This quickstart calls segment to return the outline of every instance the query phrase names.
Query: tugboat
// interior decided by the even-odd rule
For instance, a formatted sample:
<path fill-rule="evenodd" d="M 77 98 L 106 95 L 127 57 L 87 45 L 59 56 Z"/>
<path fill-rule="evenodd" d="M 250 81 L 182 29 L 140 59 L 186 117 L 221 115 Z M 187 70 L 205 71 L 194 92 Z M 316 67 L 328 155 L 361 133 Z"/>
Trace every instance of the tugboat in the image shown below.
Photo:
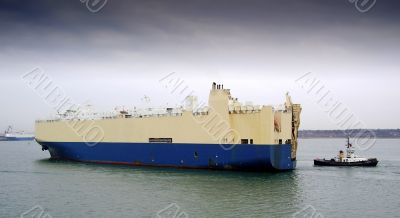
<path fill-rule="evenodd" d="M 314 165 L 323 166 L 375 166 L 378 164 L 378 160 L 375 158 L 367 158 L 359 157 L 354 154 L 354 149 L 352 148 L 352 144 L 350 144 L 350 140 L 348 137 L 347 141 L 346 150 L 347 155 L 346 156 L 342 150 L 341 149 L 338 156 L 334 158 L 330 159 L 314 159 Z"/>

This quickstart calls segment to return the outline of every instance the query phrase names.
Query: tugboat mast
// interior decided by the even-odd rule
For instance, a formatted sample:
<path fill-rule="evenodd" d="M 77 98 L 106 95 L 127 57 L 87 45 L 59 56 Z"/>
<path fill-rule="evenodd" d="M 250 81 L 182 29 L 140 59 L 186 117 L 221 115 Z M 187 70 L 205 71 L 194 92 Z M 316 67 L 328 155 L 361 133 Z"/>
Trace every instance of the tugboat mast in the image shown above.
<path fill-rule="evenodd" d="M 348 135 L 347 140 L 347 158 L 352 158 L 356 157 L 354 155 L 354 149 L 352 149 L 352 145 L 350 143 L 350 138 Z"/>
<path fill-rule="evenodd" d="M 350 141 L 350 137 L 348 135 L 347 140 L 347 148 L 350 148 L 351 146 Z"/>

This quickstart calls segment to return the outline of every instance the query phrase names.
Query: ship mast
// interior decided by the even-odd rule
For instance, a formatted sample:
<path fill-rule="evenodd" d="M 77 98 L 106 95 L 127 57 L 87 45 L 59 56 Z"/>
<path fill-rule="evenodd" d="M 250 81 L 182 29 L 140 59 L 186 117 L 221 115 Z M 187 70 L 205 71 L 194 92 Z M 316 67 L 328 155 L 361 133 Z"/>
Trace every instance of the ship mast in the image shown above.
<path fill-rule="evenodd" d="M 5 134 L 13 132 L 12 131 L 12 127 L 10 124 L 5 132 Z"/>

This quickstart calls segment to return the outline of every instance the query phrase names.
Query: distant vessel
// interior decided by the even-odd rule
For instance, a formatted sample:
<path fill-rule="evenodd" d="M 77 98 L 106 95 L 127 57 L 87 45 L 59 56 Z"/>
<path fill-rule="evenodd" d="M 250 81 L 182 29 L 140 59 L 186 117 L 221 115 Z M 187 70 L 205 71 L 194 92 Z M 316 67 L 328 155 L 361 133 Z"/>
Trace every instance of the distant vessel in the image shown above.
<path fill-rule="evenodd" d="M 375 166 L 378 164 L 378 160 L 375 158 L 367 158 L 359 157 L 354 154 L 354 149 L 350 143 L 350 139 L 348 137 L 347 141 L 346 150 L 346 156 L 342 150 L 341 149 L 338 156 L 334 158 L 330 159 L 314 159 L 314 165 L 325 166 Z"/>
<path fill-rule="evenodd" d="M 35 135 L 26 133 L 23 131 L 13 131 L 12 126 L 9 126 L 5 132 L 3 132 L 5 133 L 0 135 L 0 141 L 27 141 L 34 140 L 34 136 Z"/>
<path fill-rule="evenodd" d="M 36 141 L 42 146 L 42 150 L 48 150 L 52 158 L 86 162 L 169 167 L 232 170 L 266 171 L 271 170 L 290 170 L 296 167 L 297 138 L 300 121 L 301 105 L 293 104 L 290 97 L 286 94 L 286 103 L 278 107 L 253 105 L 249 103 L 245 104 L 240 103 L 237 98 L 232 97 L 229 89 L 224 89 L 222 85 L 213 83 L 209 96 L 208 106 L 198 107 L 196 96 L 187 96 L 185 107 L 171 108 L 149 108 L 142 110 L 117 110 L 113 113 L 100 114 L 96 113 L 86 113 L 68 110 L 55 119 L 36 121 L 35 130 Z M 103 134 L 101 138 L 88 137 L 94 128 L 101 129 Z"/>

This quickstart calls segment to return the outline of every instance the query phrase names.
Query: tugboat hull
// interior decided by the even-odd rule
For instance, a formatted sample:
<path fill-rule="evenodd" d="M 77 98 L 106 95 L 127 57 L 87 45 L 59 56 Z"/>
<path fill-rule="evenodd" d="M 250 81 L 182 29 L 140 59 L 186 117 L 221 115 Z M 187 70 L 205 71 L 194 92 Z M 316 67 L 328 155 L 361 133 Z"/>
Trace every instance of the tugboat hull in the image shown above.
<path fill-rule="evenodd" d="M 329 160 L 323 159 L 314 159 L 314 165 L 321 166 L 361 166 L 372 167 L 377 165 L 378 164 L 378 160 L 375 158 L 371 158 L 369 159 L 364 161 L 350 162 L 342 162 L 336 161 L 333 159 Z"/>

